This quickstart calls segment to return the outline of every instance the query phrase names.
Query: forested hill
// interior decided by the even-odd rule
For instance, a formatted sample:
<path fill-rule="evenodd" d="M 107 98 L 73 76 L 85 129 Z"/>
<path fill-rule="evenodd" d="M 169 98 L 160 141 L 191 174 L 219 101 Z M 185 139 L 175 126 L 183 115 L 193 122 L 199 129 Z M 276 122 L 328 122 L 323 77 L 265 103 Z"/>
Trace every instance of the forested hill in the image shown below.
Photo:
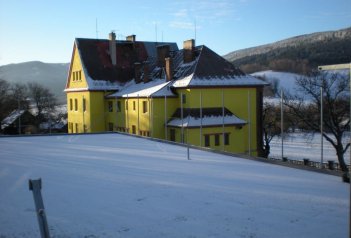
<path fill-rule="evenodd" d="M 228 60 L 236 65 L 246 73 L 249 73 L 266 70 L 272 70 L 289 72 L 305 74 L 316 68 L 319 65 L 346 63 L 351 62 L 351 27 L 349 28 L 336 31 L 321 32 L 298 36 L 279 41 L 274 43 L 235 51 L 223 56 Z"/>

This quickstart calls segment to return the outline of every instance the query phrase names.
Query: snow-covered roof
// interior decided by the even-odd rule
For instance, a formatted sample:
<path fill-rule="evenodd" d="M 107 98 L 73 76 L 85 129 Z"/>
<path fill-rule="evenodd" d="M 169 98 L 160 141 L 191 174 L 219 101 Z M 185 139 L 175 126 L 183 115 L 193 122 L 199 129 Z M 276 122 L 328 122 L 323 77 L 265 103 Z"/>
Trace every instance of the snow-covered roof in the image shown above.
<path fill-rule="evenodd" d="M 180 109 L 182 108 L 177 108 L 173 115 L 171 120 L 167 124 L 168 126 L 179 127 L 197 127 L 204 126 L 202 127 L 211 126 L 218 126 L 227 125 L 243 125 L 247 123 L 245 120 L 241 119 L 236 116 L 230 111 L 226 108 L 216 107 L 214 108 L 186 108 Z M 183 113 L 183 119 L 180 117 Z"/>
<path fill-rule="evenodd" d="M 15 110 L 13 111 L 5 118 L 1 121 L 1 128 L 2 130 L 9 126 L 10 125 L 20 116 L 26 111 L 24 110 Z"/>
<path fill-rule="evenodd" d="M 133 80 L 126 84 L 119 92 L 109 95 L 108 98 L 122 97 L 126 98 L 127 97 L 158 97 L 171 96 L 175 96 L 175 95 L 171 90 L 169 86 L 173 82 L 167 82 L 163 79 L 158 79 L 145 83 L 141 82 L 137 83 Z"/>
<path fill-rule="evenodd" d="M 201 86 L 259 86 L 268 85 L 268 84 L 256 78 L 249 75 L 242 75 L 234 76 L 236 75 L 218 76 L 214 76 L 210 77 L 210 76 L 202 78 L 197 77 L 192 74 L 185 77 L 181 78 L 177 80 L 173 83 L 173 86 L 177 88 L 178 87 Z"/>
<path fill-rule="evenodd" d="M 180 118 L 173 119 L 168 122 L 167 125 L 171 127 L 198 127 L 202 126 L 203 127 L 217 126 L 228 125 L 243 125 L 247 123 L 246 121 L 239 118 L 234 115 L 225 115 L 224 117 L 222 116 L 204 116 L 203 118 L 188 116 L 182 119 Z"/>

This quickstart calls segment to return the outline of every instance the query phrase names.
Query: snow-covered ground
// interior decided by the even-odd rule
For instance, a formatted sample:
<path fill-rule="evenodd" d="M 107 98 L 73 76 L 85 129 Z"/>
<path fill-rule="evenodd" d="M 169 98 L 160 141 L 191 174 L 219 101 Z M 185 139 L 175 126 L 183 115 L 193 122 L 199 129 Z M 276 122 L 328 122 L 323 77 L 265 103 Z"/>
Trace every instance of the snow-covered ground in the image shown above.
<path fill-rule="evenodd" d="M 28 179 L 42 178 L 43 182 L 42 192 L 51 234 L 52 237 L 189 237 L 271 237 L 346 237 L 348 233 L 349 185 L 341 182 L 341 178 L 334 176 L 305 171 L 191 149 L 190 152 L 191 160 L 187 160 L 186 148 L 135 137 L 116 134 L 103 134 L 99 135 L 80 135 L 0 138 L 0 234 L 0 238 L 25 237 L 39 237 L 38 227 L 32 194 L 28 187 Z"/>
<path fill-rule="evenodd" d="M 320 162 L 321 160 L 321 140 L 320 133 L 315 133 L 314 135 L 310 133 L 290 133 L 284 138 L 283 143 L 283 151 L 284 157 L 288 157 L 289 159 L 300 160 L 307 158 L 313 161 Z M 328 160 L 332 160 L 338 162 L 335 149 L 329 142 L 323 139 L 323 162 L 327 162 Z M 277 158 L 281 158 L 281 137 L 276 136 L 271 142 L 271 153 L 269 157 Z M 345 162 L 350 165 L 350 149 L 348 149 L 344 155 Z M 343 140 L 345 142 L 344 145 L 346 145 L 349 140 L 349 133 L 345 133 L 345 136 Z"/>

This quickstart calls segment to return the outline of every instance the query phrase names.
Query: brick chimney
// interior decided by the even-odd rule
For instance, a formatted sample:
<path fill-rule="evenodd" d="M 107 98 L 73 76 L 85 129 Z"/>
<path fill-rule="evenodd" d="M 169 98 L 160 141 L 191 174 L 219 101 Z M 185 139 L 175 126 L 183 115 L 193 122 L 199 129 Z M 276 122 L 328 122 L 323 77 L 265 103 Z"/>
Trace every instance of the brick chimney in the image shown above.
<path fill-rule="evenodd" d="M 133 44 L 136 40 L 136 35 L 131 35 L 126 37 L 126 41 L 133 42 Z"/>
<path fill-rule="evenodd" d="M 113 66 L 116 66 L 117 62 L 116 51 L 116 34 L 114 32 L 110 32 L 112 33 L 109 33 L 109 50 L 111 61 Z"/>
<path fill-rule="evenodd" d="M 167 82 L 172 80 L 173 78 L 173 59 L 171 57 L 167 57 L 166 59 L 165 57 L 165 66 L 166 76 L 166 80 Z"/>
<path fill-rule="evenodd" d="M 150 75 L 149 66 L 149 62 L 147 61 L 144 62 L 143 71 L 144 71 L 144 75 L 143 79 L 144 83 L 146 83 L 150 81 L 150 80 L 149 76 L 150 77 L 149 73 Z"/>
<path fill-rule="evenodd" d="M 183 59 L 184 63 L 188 63 L 193 61 L 195 58 L 194 50 L 195 48 L 195 41 L 194 39 L 190 39 L 183 42 Z"/>
<path fill-rule="evenodd" d="M 141 63 L 137 62 L 135 64 L 134 62 L 135 77 L 135 83 L 140 83 L 141 81 L 141 65 L 142 67 Z"/>
<path fill-rule="evenodd" d="M 159 45 L 161 46 L 157 46 L 157 66 L 160 67 L 165 67 L 165 58 L 169 57 L 170 51 L 170 46 L 168 45 Z"/>

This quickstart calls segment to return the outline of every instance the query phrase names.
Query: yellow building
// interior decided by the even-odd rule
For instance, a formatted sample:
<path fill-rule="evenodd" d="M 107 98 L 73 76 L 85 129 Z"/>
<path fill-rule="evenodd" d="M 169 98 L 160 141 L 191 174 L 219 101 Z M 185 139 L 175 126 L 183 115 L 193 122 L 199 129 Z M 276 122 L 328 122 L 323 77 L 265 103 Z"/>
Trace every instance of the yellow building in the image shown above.
<path fill-rule="evenodd" d="M 205 46 L 195 46 L 194 40 L 184 41 L 183 49 L 179 50 L 175 43 L 135 41 L 135 36 L 130 36 L 124 41 L 115 41 L 115 34 L 111 32 L 109 40 L 83 39 L 76 39 L 73 49 L 71 64 L 66 86 L 68 110 L 68 133 L 85 133 L 109 131 L 119 131 L 142 136 L 158 138 L 231 152 L 253 155 L 260 155 L 262 146 L 262 90 L 265 83 L 251 76 L 246 75 L 223 58 Z"/>

